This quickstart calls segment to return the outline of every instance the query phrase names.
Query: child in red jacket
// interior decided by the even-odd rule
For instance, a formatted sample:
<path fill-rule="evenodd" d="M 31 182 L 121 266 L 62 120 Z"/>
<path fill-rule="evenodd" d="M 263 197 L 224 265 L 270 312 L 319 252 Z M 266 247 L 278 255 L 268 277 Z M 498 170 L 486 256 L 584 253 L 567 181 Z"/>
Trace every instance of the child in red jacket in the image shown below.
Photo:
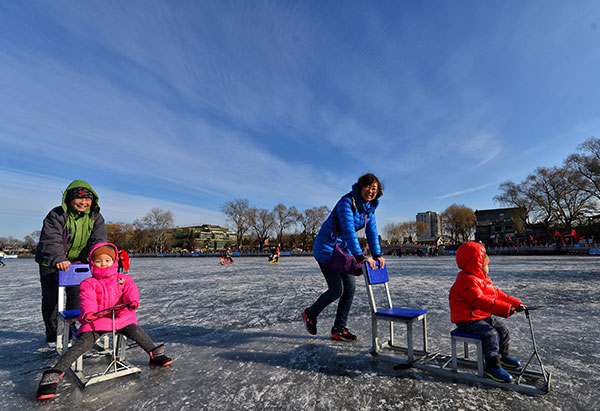
<path fill-rule="evenodd" d="M 516 312 L 522 311 L 526 308 L 519 299 L 510 296 L 494 286 L 489 276 L 489 258 L 483 245 L 473 242 L 469 242 L 460 246 L 456 253 L 457 266 L 462 270 L 450 290 L 449 298 L 451 314 L 451 321 L 456 324 L 460 331 L 481 336 L 485 361 L 485 375 L 497 381 L 504 382 L 512 382 L 512 376 L 501 367 L 519 368 L 522 363 L 509 355 L 509 334 L 508 329 L 503 322 L 491 315 L 507 318 Z"/>

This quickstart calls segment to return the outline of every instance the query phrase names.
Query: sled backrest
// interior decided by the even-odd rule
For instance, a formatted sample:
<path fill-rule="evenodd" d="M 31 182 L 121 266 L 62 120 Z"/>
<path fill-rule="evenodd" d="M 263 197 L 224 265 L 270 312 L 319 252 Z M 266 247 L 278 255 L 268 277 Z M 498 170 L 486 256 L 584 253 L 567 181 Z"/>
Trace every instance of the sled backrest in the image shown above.
<path fill-rule="evenodd" d="M 58 283 L 59 287 L 66 287 L 79 285 L 82 281 L 92 276 L 88 264 L 71 264 L 67 271 L 59 271 L 58 278 Z"/>

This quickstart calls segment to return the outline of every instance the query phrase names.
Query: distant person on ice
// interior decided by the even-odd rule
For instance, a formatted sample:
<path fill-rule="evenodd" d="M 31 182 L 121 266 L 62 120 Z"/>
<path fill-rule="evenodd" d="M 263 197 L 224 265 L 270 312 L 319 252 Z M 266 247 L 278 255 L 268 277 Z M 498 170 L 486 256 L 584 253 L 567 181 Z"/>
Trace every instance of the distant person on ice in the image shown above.
<path fill-rule="evenodd" d="M 280 255 L 280 251 L 278 246 L 271 246 L 270 248 L 268 260 L 270 262 L 276 262 L 278 263 Z"/>
<path fill-rule="evenodd" d="M 130 258 L 126 250 L 121 248 L 119 252 L 118 264 L 119 264 L 118 268 L 118 272 L 123 273 L 128 273 L 128 272 L 130 268 Z"/>
<path fill-rule="evenodd" d="M 330 304 L 339 298 L 336 316 L 331 333 L 331 338 L 335 340 L 348 341 L 356 341 L 356 335 L 352 334 L 346 326 L 355 291 L 355 279 L 353 275 L 334 271 L 328 263 L 336 244 L 340 246 L 346 253 L 354 257 L 359 264 L 366 260 L 372 268 L 376 268 L 376 260 L 380 262 L 381 267 L 385 266 L 385 260 L 381 255 L 381 251 L 374 212 L 383 193 L 383 186 L 375 175 L 369 173 L 360 177 L 352 187 L 352 191 L 345 195 L 340 199 L 327 219 L 323 224 L 316 238 L 313 252 L 329 288 L 312 305 L 304 310 L 302 317 L 308 332 L 313 335 L 317 335 L 317 316 Z M 364 257 L 356 232 L 364 228 L 367 239 L 373 258 Z"/>
<path fill-rule="evenodd" d="M 481 336 L 485 361 L 485 375 L 493 380 L 501 382 L 510 382 L 513 378 L 502 366 L 513 369 L 519 368 L 522 363 L 509 355 L 509 331 L 502 321 L 491 315 L 507 318 L 516 312 L 520 312 L 526 309 L 519 299 L 510 296 L 494 286 L 489 275 L 489 258 L 483 245 L 473 242 L 467 242 L 459 247 L 456 253 L 457 266 L 461 269 L 454 284 L 450 290 L 449 298 L 451 314 L 451 321 L 456 324 L 460 331 Z"/>
<path fill-rule="evenodd" d="M 52 209 L 44 219 L 39 242 L 36 250 L 35 261 L 39 264 L 40 278 L 42 294 L 42 315 L 45 323 L 46 341 L 50 343 L 56 341 L 57 312 L 58 296 L 58 270 L 66 271 L 72 262 L 78 262 L 87 263 L 89 251 L 92 246 L 98 243 L 107 241 L 107 236 L 104 219 L 100 212 L 98 195 L 87 182 L 80 180 L 74 180 L 63 193 L 61 205 Z M 67 287 L 66 310 L 79 308 L 79 292 L 78 287 Z"/>
<path fill-rule="evenodd" d="M 112 330 L 112 315 L 110 311 L 95 314 L 99 311 L 122 304 L 127 304 L 127 306 L 115 312 L 115 330 L 138 343 L 150 356 L 150 365 L 159 366 L 169 366 L 172 362 L 171 358 L 164 355 L 164 345 L 156 345 L 137 323 L 137 317 L 135 311 L 139 304 L 139 291 L 132 277 L 123 273 L 118 273 L 118 265 L 117 261 L 118 249 L 111 243 L 100 243 L 93 247 L 89 257 L 92 277 L 83 281 L 80 286 L 80 315 L 77 320 L 82 324 L 79 330 L 76 342 L 59 360 L 53 368 L 44 372 L 38 388 L 37 396 L 39 400 L 54 398 L 59 380 L 67 369 L 82 355 L 90 349 L 103 334 Z"/>
<path fill-rule="evenodd" d="M 221 264 L 228 263 L 233 263 L 234 261 L 232 257 L 232 252 L 230 248 L 228 247 L 221 253 L 220 258 L 220 262 Z"/>

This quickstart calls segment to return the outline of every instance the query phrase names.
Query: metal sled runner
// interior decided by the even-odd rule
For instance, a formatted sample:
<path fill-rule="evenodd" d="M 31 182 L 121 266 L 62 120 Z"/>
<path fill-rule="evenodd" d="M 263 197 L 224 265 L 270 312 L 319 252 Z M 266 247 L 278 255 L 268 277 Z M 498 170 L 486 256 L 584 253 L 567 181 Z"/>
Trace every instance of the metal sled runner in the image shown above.
<path fill-rule="evenodd" d="M 532 395 L 542 395 L 547 393 L 550 387 L 551 373 L 545 369 L 538 351 L 530 315 L 530 311 L 544 309 L 544 307 L 529 307 L 524 311 L 530 328 L 533 351 L 525 365 L 521 368 L 507 371 L 513 375 L 514 383 L 500 383 L 484 376 L 484 363 L 481 338 L 476 335 L 464 333 L 454 329 L 450 334 L 451 344 L 451 354 L 445 354 L 440 351 L 432 352 L 428 350 L 426 310 L 420 309 L 394 307 L 391 300 L 387 267 L 372 270 L 366 262 L 363 266 L 363 272 L 371 309 L 372 327 L 372 343 L 371 356 L 396 363 L 395 369 L 406 369 L 412 367 L 454 379 L 488 385 Z M 397 345 L 394 333 L 394 323 L 402 323 L 406 325 L 406 346 Z M 422 350 L 415 350 L 414 345 L 413 324 L 417 324 L 422 322 Z M 389 336 L 380 343 L 378 324 L 381 320 L 389 322 Z M 376 287 L 384 289 L 384 296 L 378 299 L 386 302 L 387 308 L 381 309 L 377 308 Z M 475 359 L 470 359 L 468 345 L 475 345 Z M 457 348 L 458 343 L 463 343 L 463 355 L 459 356 Z"/>
<path fill-rule="evenodd" d="M 116 334 L 115 323 L 115 312 L 126 307 L 128 304 L 120 304 L 100 311 L 94 314 L 110 311 L 112 319 L 112 348 L 110 364 L 102 372 L 90 375 L 83 374 L 83 369 L 71 368 L 72 371 L 79 384 L 83 387 L 96 383 L 132 374 L 140 374 L 142 370 L 126 361 L 125 354 L 127 346 L 127 341 L 125 336 Z"/>
<path fill-rule="evenodd" d="M 123 304 L 100 311 L 96 314 L 107 311 L 111 311 L 112 321 L 112 340 L 105 334 L 100 340 L 100 350 L 93 353 L 86 353 L 78 358 L 69 369 L 74 378 L 83 389 L 89 385 L 131 374 L 138 374 L 142 372 L 139 368 L 127 362 L 125 356 L 127 345 L 127 340 L 125 336 L 117 334 L 115 327 L 115 311 L 123 308 L 127 305 Z M 65 287 L 76 286 L 91 275 L 88 264 L 72 264 L 66 272 L 59 271 L 59 290 L 57 342 L 57 352 L 62 355 L 69 345 L 69 337 L 76 338 L 71 331 L 71 325 L 75 323 L 80 313 L 80 309 L 70 310 L 64 310 L 65 304 Z M 84 374 L 84 359 L 89 360 L 95 357 L 111 357 L 110 364 L 102 372 L 91 374 Z"/>

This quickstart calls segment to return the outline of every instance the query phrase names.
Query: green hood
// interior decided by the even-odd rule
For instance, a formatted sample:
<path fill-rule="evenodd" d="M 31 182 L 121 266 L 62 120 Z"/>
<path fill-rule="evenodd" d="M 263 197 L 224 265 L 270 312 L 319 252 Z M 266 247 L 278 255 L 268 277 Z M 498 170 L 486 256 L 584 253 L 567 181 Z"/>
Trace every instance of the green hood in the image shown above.
<path fill-rule="evenodd" d="M 86 261 L 87 257 L 88 242 L 94 229 L 95 219 L 89 214 L 92 212 L 99 214 L 98 196 L 88 183 L 82 180 L 74 180 L 66 189 L 63 194 L 62 207 L 68 216 L 64 229 L 66 230 L 68 241 L 66 247 L 67 260 L 72 261 Z M 90 209 L 84 212 L 79 212 L 69 208 L 66 199 L 68 191 L 74 188 L 85 188 L 92 192 L 94 197 Z"/>
<path fill-rule="evenodd" d="M 64 211 L 67 212 L 68 208 L 68 204 L 66 204 L 66 200 L 67 192 L 71 189 L 80 187 L 85 188 L 89 190 L 93 193 L 94 197 L 90 211 L 97 213 L 99 213 L 100 209 L 98 202 L 99 199 L 97 194 L 94 190 L 86 181 L 80 180 L 75 180 L 70 183 L 68 187 L 64 190 L 62 198 L 62 202 L 61 204 Z"/>

